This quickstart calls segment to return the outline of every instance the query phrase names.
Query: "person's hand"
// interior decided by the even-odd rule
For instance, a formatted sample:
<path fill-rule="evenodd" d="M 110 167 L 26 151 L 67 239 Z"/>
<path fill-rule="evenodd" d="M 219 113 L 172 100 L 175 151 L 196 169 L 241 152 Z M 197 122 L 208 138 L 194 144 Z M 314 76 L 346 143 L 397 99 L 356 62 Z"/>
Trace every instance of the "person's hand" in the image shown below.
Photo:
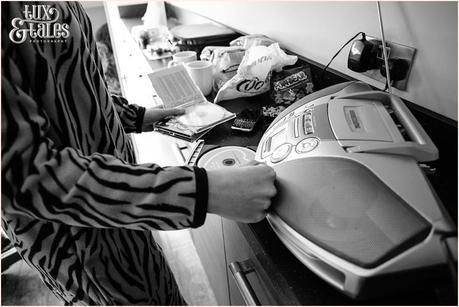
<path fill-rule="evenodd" d="M 172 109 L 152 108 L 148 108 L 150 109 L 146 109 L 143 121 L 143 131 L 148 131 L 150 127 L 151 129 L 153 128 L 153 124 L 169 116 L 173 116 L 185 114 L 185 110 L 183 109 Z"/>
<path fill-rule="evenodd" d="M 250 223 L 261 221 L 267 215 L 267 210 L 271 204 L 271 200 L 277 193 L 274 183 L 276 175 L 273 169 L 265 164 L 257 162 L 253 162 L 245 166 L 231 168 L 207 171 L 209 186 L 208 212 L 220 215 L 226 218 L 238 221 Z"/>
<path fill-rule="evenodd" d="M 154 108 L 150 108 L 145 111 L 145 113 L 143 123 L 146 124 L 153 124 L 158 121 L 164 119 L 165 117 L 185 114 L 185 110 L 183 109 L 166 109 Z"/>

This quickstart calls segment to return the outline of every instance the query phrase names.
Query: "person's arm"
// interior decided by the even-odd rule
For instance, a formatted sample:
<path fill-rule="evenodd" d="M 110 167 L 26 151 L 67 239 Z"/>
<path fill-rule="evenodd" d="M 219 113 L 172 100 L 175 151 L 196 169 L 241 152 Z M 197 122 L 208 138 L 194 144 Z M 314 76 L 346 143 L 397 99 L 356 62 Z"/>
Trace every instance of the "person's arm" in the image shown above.
<path fill-rule="evenodd" d="M 131 165 L 113 156 L 97 153 L 87 156 L 70 147 L 56 148 L 51 139 L 46 136 L 50 124 L 46 115 L 29 94 L 30 90 L 15 77 L 21 74 L 10 58 L 4 56 L 2 74 L 2 210 L 10 214 L 27 215 L 34 218 L 85 227 L 120 227 L 134 229 L 177 229 L 189 227 L 197 227 L 203 224 L 207 209 L 208 187 L 206 171 L 198 168 L 180 167 L 162 168 L 153 164 Z"/>
<path fill-rule="evenodd" d="M 85 227 L 118 227 L 134 229 L 175 229 L 202 226 L 207 211 L 237 220 L 256 221 L 263 217 L 275 192 L 274 184 L 275 174 L 269 166 L 254 166 L 209 172 L 209 181 L 205 169 L 182 166 L 162 168 L 153 164 L 133 165 L 110 155 L 97 153 L 85 155 L 75 148 L 55 145 L 52 140 L 50 127 L 54 124 L 49 121 L 42 100 L 34 100 L 35 91 L 43 91 L 44 87 L 31 87 L 33 82 L 21 75 L 29 74 L 32 79 L 37 73 L 19 57 L 35 59 L 36 53 L 26 54 L 24 47 L 18 52 L 17 46 L 8 44 L 8 35 L 2 35 L 2 212 L 11 215 L 27 215 L 37 219 Z M 154 120 L 159 113 L 145 113 L 149 120 Z M 7 14 L 2 10 L 2 21 L 11 21 Z M 79 8 L 78 4 L 69 2 L 67 6 L 71 9 Z M 9 33 L 6 26 L 1 33 Z M 22 63 L 19 70 L 17 62 Z M 83 25 L 79 23 L 71 26 Z"/>
<path fill-rule="evenodd" d="M 186 113 L 183 109 L 173 109 L 151 108 L 147 109 L 139 106 L 135 104 L 129 104 L 127 100 L 123 96 L 112 95 L 112 100 L 125 130 L 128 134 L 134 132 L 139 133 L 151 130 L 154 123 L 168 116 L 179 115 Z"/>
<path fill-rule="evenodd" d="M 56 148 L 51 140 L 46 136 L 49 123 L 46 116 L 23 88 L 4 76 L 2 72 L 2 212 L 11 215 L 27 215 L 40 220 L 50 221 L 83 227 L 110 228 L 116 227 L 134 229 L 177 229 L 200 226 L 204 223 L 207 212 L 217 214 L 237 221 L 248 222 L 257 222 L 264 218 L 276 191 L 274 184 L 276 176 L 272 168 L 256 162 L 249 166 L 207 172 L 203 169 L 183 166 L 162 168 L 154 164 L 131 165 L 113 156 L 96 153 L 88 156 L 70 147 Z M 7 62 L 14 68 L 14 64 L 4 58 L 3 63 Z"/>
<path fill-rule="evenodd" d="M 143 127 L 144 117 L 146 110 L 147 109 L 136 104 L 129 104 L 127 100 L 124 97 L 116 95 L 111 95 L 112 100 L 121 122 L 123 125 L 124 130 L 128 133 L 134 132 L 139 133 L 143 131 Z"/>

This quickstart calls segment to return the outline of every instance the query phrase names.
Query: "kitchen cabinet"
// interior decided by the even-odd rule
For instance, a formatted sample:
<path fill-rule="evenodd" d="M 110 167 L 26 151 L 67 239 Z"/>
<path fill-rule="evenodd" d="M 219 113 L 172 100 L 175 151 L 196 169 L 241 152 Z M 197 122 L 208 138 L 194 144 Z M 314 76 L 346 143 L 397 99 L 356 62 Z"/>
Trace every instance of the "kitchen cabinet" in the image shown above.
<path fill-rule="evenodd" d="M 258 240 L 253 234 L 248 224 L 242 224 L 210 214 L 208 214 L 205 224 L 199 228 L 191 230 L 191 236 L 219 305 L 230 305 L 234 306 L 249 305 L 301 305 L 281 274 L 275 269 L 273 264 Z"/>
<path fill-rule="evenodd" d="M 230 305 L 228 290 L 224 241 L 223 236 L 222 221 L 222 217 L 212 214 L 207 214 L 205 224 L 196 229 L 192 229 L 190 233 L 198 254 L 200 258 L 216 298 L 219 305 Z"/>
<path fill-rule="evenodd" d="M 267 276 L 263 276 L 265 273 L 256 257 L 254 252 L 240 230 L 235 222 L 223 218 L 223 226 L 224 238 L 228 276 L 228 280 L 230 300 L 231 305 L 245 305 L 250 302 L 263 305 L 276 305 L 276 301 L 272 294 L 268 281 Z"/>

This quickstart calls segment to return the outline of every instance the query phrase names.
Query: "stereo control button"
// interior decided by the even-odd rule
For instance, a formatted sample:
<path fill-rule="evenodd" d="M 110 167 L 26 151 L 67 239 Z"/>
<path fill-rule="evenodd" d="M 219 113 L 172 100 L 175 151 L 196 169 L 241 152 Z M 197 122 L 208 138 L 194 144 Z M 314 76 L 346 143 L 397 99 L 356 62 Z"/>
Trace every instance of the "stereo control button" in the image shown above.
<path fill-rule="evenodd" d="M 306 134 L 310 134 L 314 133 L 314 130 L 312 120 L 312 114 L 305 114 L 304 117 L 304 133 Z"/>
<path fill-rule="evenodd" d="M 284 143 L 276 148 L 271 156 L 271 161 L 272 163 L 276 163 L 281 161 L 286 158 L 289 154 L 291 150 L 292 145 L 287 143 Z"/>
<path fill-rule="evenodd" d="M 319 139 L 314 137 L 310 137 L 304 139 L 297 144 L 295 149 L 297 153 L 306 153 L 311 151 L 317 147 L 319 143 Z"/>

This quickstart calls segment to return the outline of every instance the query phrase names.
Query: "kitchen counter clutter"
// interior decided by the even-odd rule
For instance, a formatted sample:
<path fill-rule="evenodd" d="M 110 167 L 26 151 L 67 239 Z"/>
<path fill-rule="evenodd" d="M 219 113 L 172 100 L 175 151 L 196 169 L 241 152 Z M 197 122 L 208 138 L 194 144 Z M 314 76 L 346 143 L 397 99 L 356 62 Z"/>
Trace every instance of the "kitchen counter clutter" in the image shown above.
<path fill-rule="evenodd" d="M 205 225 L 191 231 L 193 240 L 216 296 L 220 305 L 243 305 L 248 303 L 266 305 L 457 305 L 457 292 L 445 267 L 418 272 L 407 272 L 397 278 L 408 283 L 411 273 L 417 274 L 421 277 L 438 274 L 438 278 L 410 285 L 411 291 L 405 291 L 393 296 L 385 296 L 385 288 L 390 286 L 390 276 L 381 276 L 371 282 L 380 286 L 381 293 L 380 297 L 361 300 L 353 300 L 340 292 L 310 270 L 293 255 L 282 243 L 266 220 L 255 224 L 237 223 L 208 213 Z M 112 37 L 123 93 L 131 101 L 148 106 L 154 106 L 158 103 L 153 96 L 147 75 L 151 71 L 167 65 L 167 60 L 147 61 L 135 42 L 128 37 L 130 28 L 140 23 L 138 19 L 121 19 L 115 9 L 116 5 L 106 4 L 111 29 L 118 35 Z M 457 127 L 408 103 L 409 108 L 421 123 L 440 151 L 440 159 L 433 164 L 437 169 L 437 173 L 428 178 L 456 223 L 457 211 L 457 147 Z M 262 119 L 251 133 L 239 132 L 231 129 L 231 120 L 214 128 L 201 138 L 206 142 L 202 152 L 216 147 L 229 145 L 246 147 L 255 150 L 270 122 Z M 184 162 L 174 158 L 176 145 L 174 139 L 152 132 L 134 137 L 140 162 L 155 162 L 164 165 L 179 165 Z M 259 108 L 272 105 L 273 98 L 267 92 L 261 95 L 223 101 L 218 103 L 231 112 L 238 113 L 247 108 Z M 319 79 L 322 67 L 301 57 L 310 68 L 316 91 L 327 86 L 351 79 L 329 71 L 324 82 Z"/>

